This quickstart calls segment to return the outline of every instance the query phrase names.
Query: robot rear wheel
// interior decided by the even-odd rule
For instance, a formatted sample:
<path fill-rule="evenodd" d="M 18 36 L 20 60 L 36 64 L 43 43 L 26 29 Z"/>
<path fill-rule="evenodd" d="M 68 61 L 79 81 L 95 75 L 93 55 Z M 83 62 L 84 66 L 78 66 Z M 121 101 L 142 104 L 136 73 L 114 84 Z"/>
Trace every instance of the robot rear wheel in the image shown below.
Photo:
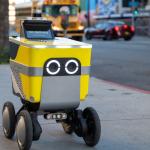
<path fill-rule="evenodd" d="M 16 121 L 15 110 L 13 104 L 10 102 L 6 102 L 3 107 L 2 115 L 3 121 L 3 131 L 6 138 L 10 139 L 14 136 L 15 130 Z"/>

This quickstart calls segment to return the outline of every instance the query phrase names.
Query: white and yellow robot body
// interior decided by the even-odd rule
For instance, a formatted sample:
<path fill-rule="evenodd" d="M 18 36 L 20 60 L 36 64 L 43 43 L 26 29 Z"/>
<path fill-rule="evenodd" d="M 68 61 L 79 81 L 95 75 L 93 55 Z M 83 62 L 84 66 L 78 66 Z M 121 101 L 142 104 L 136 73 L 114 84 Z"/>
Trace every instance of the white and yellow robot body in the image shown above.
<path fill-rule="evenodd" d="M 5 102 L 3 109 L 3 123 L 4 133 L 7 138 L 12 138 L 16 130 L 17 139 L 18 145 L 21 150 L 25 150 L 30 149 L 33 140 L 38 140 L 42 132 L 41 127 L 37 119 L 37 115 L 43 115 L 45 119 L 54 119 L 61 123 L 66 133 L 70 134 L 74 132 L 85 140 L 86 144 L 90 146 L 94 146 L 98 143 L 100 136 L 100 121 L 97 113 L 93 108 L 89 107 L 84 110 L 78 110 L 81 101 L 85 100 L 88 94 L 89 81 L 90 77 L 91 57 L 92 46 L 89 44 L 78 42 L 70 39 L 55 37 L 51 28 L 51 22 L 39 19 L 32 20 L 23 20 L 21 24 L 22 30 L 20 37 L 10 37 L 10 65 L 12 76 L 12 81 L 13 93 L 19 97 L 23 105 L 16 114 L 13 104 L 10 102 Z M 92 121 L 92 126 L 90 126 Z"/>

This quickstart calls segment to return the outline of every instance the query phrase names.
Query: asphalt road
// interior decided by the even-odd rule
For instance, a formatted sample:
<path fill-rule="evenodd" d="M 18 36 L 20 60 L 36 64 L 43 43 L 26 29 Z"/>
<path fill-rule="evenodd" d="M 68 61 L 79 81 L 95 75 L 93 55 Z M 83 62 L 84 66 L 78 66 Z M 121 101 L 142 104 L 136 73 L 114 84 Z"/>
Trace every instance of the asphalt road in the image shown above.
<path fill-rule="evenodd" d="M 91 41 L 85 41 L 93 44 L 93 54 L 92 65 L 93 63 L 92 70 L 92 76 L 102 79 L 125 85 L 145 90 L 150 90 L 150 38 L 142 37 L 134 37 L 134 39 L 130 41 L 127 42 L 123 40 L 116 41 L 118 40 L 112 41 L 104 41 L 99 39 L 95 39 Z"/>

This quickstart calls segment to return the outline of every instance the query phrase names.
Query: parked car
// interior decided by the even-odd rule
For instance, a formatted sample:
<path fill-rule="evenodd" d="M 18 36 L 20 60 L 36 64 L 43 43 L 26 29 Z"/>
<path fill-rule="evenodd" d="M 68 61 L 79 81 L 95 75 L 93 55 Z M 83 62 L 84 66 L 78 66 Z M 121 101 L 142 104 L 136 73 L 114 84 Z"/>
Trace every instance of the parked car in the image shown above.
<path fill-rule="evenodd" d="M 86 29 L 85 31 L 85 35 L 86 39 L 91 40 L 89 39 L 96 38 L 102 38 L 104 40 L 108 40 L 115 39 L 124 38 L 124 40 L 131 40 L 134 35 L 135 31 L 135 28 L 132 26 L 130 26 L 124 23 L 125 22 L 115 21 L 109 21 L 105 22 L 100 22 L 96 24 L 92 27 Z"/>

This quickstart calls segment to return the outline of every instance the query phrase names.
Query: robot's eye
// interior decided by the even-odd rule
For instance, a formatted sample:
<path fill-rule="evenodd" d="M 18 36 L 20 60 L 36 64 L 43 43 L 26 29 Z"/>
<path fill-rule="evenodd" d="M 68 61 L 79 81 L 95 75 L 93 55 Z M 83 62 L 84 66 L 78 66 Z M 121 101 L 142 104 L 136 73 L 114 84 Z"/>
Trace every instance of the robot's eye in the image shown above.
<path fill-rule="evenodd" d="M 79 69 L 79 63 L 75 60 L 70 60 L 66 62 L 65 66 L 65 70 L 67 74 L 73 75 L 73 74 L 77 73 L 77 72 Z"/>
<path fill-rule="evenodd" d="M 59 73 L 61 65 L 60 65 L 59 61 L 55 60 L 52 60 L 48 62 L 46 66 L 46 70 L 48 74 L 53 75 L 55 75 Z"/>

